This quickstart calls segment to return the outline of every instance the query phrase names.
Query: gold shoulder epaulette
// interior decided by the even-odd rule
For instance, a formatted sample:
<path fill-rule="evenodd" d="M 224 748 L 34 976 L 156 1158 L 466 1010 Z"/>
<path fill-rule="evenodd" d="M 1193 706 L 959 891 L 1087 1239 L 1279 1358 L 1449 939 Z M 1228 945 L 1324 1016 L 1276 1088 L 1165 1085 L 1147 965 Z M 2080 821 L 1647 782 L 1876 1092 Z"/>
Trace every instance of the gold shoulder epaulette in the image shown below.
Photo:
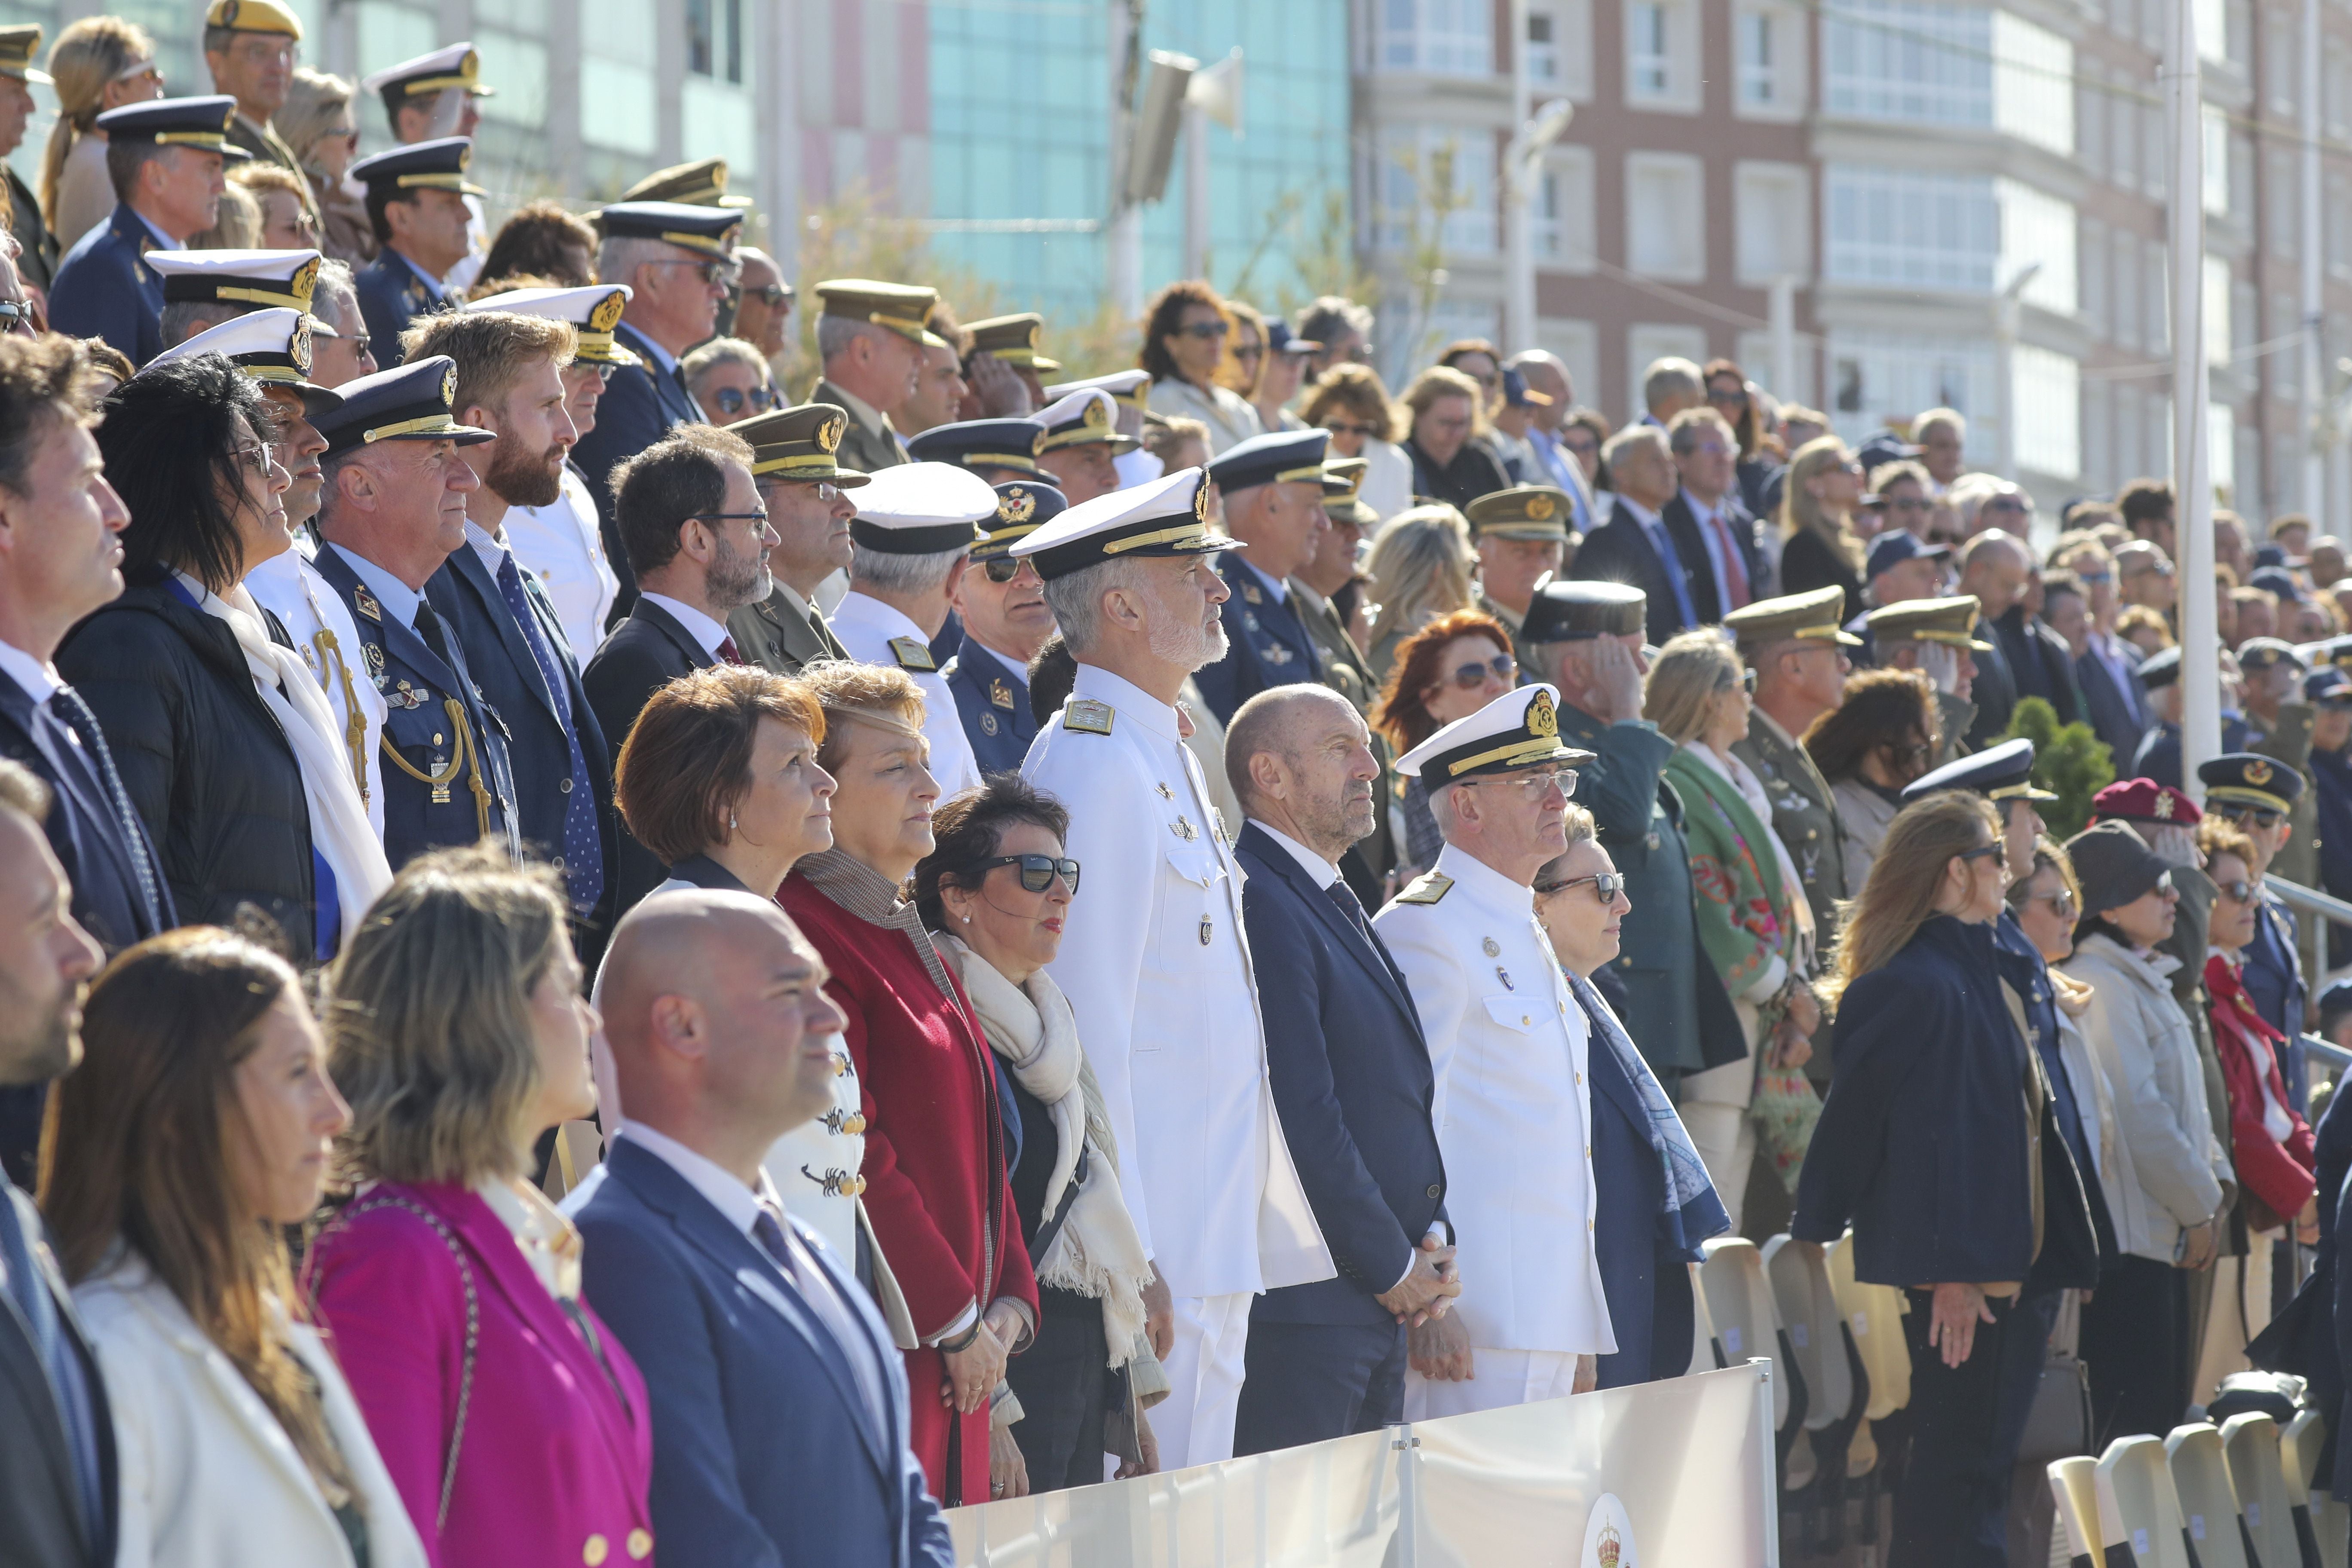
<path fill-rule="evenodd" d="M 935 672 L 938 668 L 937 661 L 924 644 L 912 637 L 893 637 L 887 645 L 900 668 L 920 673 Z"/>
<path fill-rule="evenodd" d="M 1453 879 L 1431 870 L 1417 878 L 1402 891 L 1396 896 L 1396 902 L 1421 905 L 1435 905 L 1447 894 L 1454 884 Z"/>
<path fill-rule="evenodd" d="M 1066 730 L 1107 736 L 1112 732 L 1115 711 L 1111 706 L 1097 700 L 1072 699 L 1065 706 L 1063 726 Z"/>

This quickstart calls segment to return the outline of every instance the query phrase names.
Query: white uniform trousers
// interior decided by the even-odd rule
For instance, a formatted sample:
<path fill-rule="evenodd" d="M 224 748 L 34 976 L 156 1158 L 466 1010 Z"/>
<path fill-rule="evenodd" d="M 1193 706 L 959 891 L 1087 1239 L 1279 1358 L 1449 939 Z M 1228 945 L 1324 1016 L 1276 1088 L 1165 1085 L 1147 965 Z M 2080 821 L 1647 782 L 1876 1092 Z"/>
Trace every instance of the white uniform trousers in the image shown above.
<path fill-rule="evenodd" d="M 1572 1352 L 1473 1349 L 1474 1378 L 1459 1381 L 1431 1379 L 1413 1370 L 1407 1373 L 1403 1414 L 1409 1422 L 1512 1406 L 1571 1394 L 1579 1357 Z"/>
<path fill-rule="evenodd" d="M 1176 1298 L 1173 1302 L 1174 1331 L 1172 1350 L 1162 1363 L 1171 1386 L 1167 1398 L 1150 1408 L 1147 1416 L 1157 1441 L 1162 1472 L 1232 1458 L 1238 1397 L 1245 1374 L 1245 1349 L 1253 1294 L 1236 1293 L 1204 1298 Z"/>

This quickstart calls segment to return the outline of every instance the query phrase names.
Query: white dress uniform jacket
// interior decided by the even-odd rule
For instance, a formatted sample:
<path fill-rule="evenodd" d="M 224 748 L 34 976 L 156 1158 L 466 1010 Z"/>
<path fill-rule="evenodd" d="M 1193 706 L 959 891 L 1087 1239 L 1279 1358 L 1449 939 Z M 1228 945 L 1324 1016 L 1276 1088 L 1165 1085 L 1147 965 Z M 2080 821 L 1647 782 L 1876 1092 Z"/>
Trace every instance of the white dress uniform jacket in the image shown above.
<path fill-rule="evenodd" d="M 315 1480 L 281 1426 L 226 1356 L 207 1339 L 171 1291 L 135 1254 L 119 1248 L 110 1263 L 73 1292 L 103 1374 L 118 1448 L 121 1523 L 116 1568 L 332 1568 L 354 1562 L 347 1540 Z M 342 1374 L 311 1327 L 293 1324 L 293 1350 L 320 1387 L 326 1424 L 342 1457 L 367 1521 L 371 1568 L 424 1568 L 429 1560 Z"/>
<path fill-rule="evenodd" d="M 828 623 L 850 656 L 859 662 L 902 668 L 924 694 L 926 710 L 922 729 L 929 746 L 929 768 L 940 787 L 940 800 L 982 782 L 950 688 L 929 652 L 929 636 L 897 608 L 853 589 L 828 617 Z"/>
<path fill-rule="evenodd" d="M 1450 845 L 1433 868 L 1450 887 L 1424 880 L 1383 908 L 1374 924 L 1407 980 L 1422 1017 L 1436 1079 L 1433 1109 L 1447 1177 L 1446 1205 L 1469 1272 L 1456 1308 L 1475 1348 L 1586 1354 L 1612 1353 L 1617 1349 L 1593 1249 L 1596 1201 L 1591 1162 L 1591 1111 L 1587 1070 L 1590 1029 L 1534 917 L 1531 891 Z"/>
<path fill-rule="evenodd" d="M 1061 801 L 1072 816 L 1067 851 L 1085 868 L 1085 903 L 1048 972 L 1070 1001 L 1127 1169 L 1126 1195 L 1143 1245 L 1178 1298 L 1247 1293 L 1333 1278 L 1337 1272 L 1296 1172 L 1272 1098 L 1251 962 L 1241 918 L 1240 871 L 1209 809 L 1202 773 L 1179 735 L 1175 710 L 1107 670 L 1080 664 L 1071 700 L 1042 727 L 1028 754 L 1024 776 Z"/>
<path fill-rule="evenodd" d="M 340 595 L 319 574 L 302 542 L 295 547 L 252 568 L 244 583 L 255 601 L 282 622 L 305 666 L 324 691 L 347 757 L 352 759 L 355 784 L 364 796 L 370 825 L 380 841 L 385 829 L 380 737 L 387 712 L 386 702 L 362 654 L 362 643 L 349 610 Z"/>
<path fill-rule="evenodd" d="M 511 507 L 502 521 L 506 537 L 519 565 L 537 576 L 553 605 L 574 657 L 583 668 L 604 638 L 606 620 L 618 595 L 618 580 L 606 559 L 595 505 L 585 481 L 567 464 L 562 472 L 559 500 L 545 508 Z"/>

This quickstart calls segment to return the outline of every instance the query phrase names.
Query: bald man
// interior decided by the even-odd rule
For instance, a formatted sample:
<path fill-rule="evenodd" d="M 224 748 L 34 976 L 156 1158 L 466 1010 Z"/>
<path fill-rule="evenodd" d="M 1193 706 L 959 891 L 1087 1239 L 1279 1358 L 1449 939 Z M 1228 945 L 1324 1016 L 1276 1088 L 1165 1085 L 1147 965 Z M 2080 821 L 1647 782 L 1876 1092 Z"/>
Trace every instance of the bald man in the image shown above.
<path fill-rule="evenodd" d="M 1321 686 L 1287 685 L 1256 694 L 1236 709 L 1226 732 L 1225 770 L 1247 818 L 1234 852 L 1244 872 L 1243 920 L 1258 973 L 1282 981 L 1259 988 L 1273 1095 L 1318 1226 L 1331 1247 L 1339 1278 L 1264 1292 L 1253 1301 L 1234 1452 L 1243 1456 L 1371 1430 L 1402 1418 L 1408 1331 L 1444 1314 L 1459 1289 L 1444 1198 L 1444 1169 L 1432 1117 L 1434 1078 L 1418 1013 L 1403 978 L 1339 869 L 1342 856 L 1373 830 L 1372 793 L 1381 773 L 1365 724 L 1347 700 Z"/>
<path fill-rule="evenodd" d="M 2010 648 L 1997 631 L 2002 620 L 2020 606 L 2033 569 L 2032 558 L 2020 540 L 1996 528 L 1974 536 L 1959 551 L 1960 575 L 1958 593 L 1978 597 L 1980 612 L 1979 639 L 1990 646 L 1988 651 L 1978 651 L 1972 695 L 1978 711 L 1966 739 L 1972 749 L 1981 750 L 2006 732 L 2021 691 Z"/>
<path fill-rule="evenodd" d="M 908 1441 L 908 1383 L 887 1327 L 851 1274 L 810 1228 L 786 1216 L 761 1160 L 777 1138 L 832 1107 L 833 1047 L 846 1020 L 827 995 L 824 963 L 773 901 L 740 892 L 698 889 L 653 894 L 619 922 L 598 977 L 597 994 L 626 1122 L 573 1215 L 585 1242 L 584 1291 L 645 1373 L 662 1463 L 651 1496 L 656 1536 L 669 1561 L 756 1565 L 812 1562 L 870 1568 L 951 1567 L 951 1539 Z"/>

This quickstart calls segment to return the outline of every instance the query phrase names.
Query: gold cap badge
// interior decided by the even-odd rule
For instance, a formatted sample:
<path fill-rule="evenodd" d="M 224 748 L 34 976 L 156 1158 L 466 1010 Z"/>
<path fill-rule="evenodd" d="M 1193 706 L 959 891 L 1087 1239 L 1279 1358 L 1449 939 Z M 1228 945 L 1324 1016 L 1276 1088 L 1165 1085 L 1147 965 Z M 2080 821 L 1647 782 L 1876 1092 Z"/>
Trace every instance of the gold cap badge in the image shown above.
<path fill-rule="evenodd" d="M 1541 737 L 1557 737 L 1558 726 L 1555 708 L 1549 695 L 1539 689 L 1529 702 L 1526 716 L 1526 725 L 1531 734 Z"/>
<path fill-rule="evenodd" d="M 1024 489 L 1014 487 L 999 499 L 997 514 L 1001 521 L 1013 524 L 1026 523 L 1034 516 L 1036 509 L 1036 498 Z"/>
<path fill-rule="evenodd" d="M 617 326 L 625 307 L 625 298 L 616 289 L 610 294 L 591 311 L 587 324 L 590 331 L 601 332 L 611 332 Z"/>

